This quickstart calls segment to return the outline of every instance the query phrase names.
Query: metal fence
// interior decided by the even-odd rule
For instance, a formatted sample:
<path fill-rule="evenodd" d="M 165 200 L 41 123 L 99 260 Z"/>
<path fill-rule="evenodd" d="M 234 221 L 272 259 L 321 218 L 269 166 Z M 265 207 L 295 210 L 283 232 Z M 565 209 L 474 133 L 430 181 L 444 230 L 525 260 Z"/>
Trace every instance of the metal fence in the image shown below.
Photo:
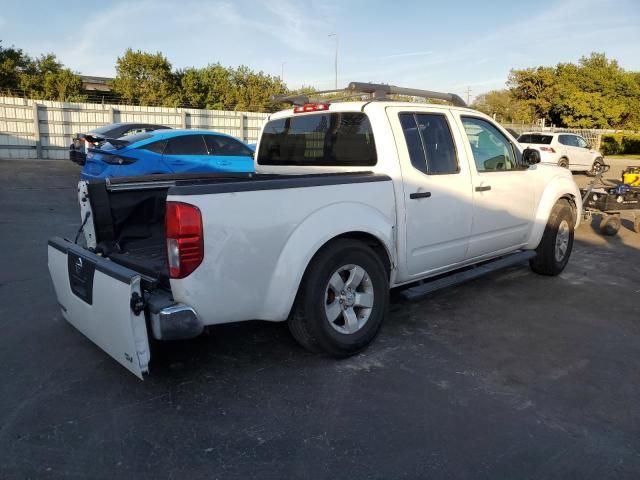
<path fill-rule="evenodd" d="M 94 104 L 90 103 L 72 103 L 34 100 L 12 97 L 0 97 L 0 158 L 32 159 L 68 159 L 68 149 L 75 134 L 88 131 L 106 124 L 117 122 L 139 122 L 165 125 L 169 127 L 213 130 L 232 135 L 248 143 L 255 143 L 264 120 L 268 114 L 264 113 L 139 106 Z"/>

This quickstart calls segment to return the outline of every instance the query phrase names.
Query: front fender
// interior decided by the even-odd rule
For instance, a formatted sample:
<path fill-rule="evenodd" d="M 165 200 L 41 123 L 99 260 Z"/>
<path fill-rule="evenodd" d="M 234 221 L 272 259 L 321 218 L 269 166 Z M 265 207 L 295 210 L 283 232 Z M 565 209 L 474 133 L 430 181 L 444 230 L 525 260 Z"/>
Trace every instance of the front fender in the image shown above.
<path fill-rule="evenodd" d="M 545 187 L 540 200 L 534 219 L 532 230 L 526 248 L 529 249 L 535 249 L 540 243 L 552 209 L 556 202 L 561 198 L 566 198 L 570 197 L 576 207 L 576 214 L 575 229 L 579 226 L 580 219 L 582 215 L 582 203 L 580 191 L 572 178 L 563 176 L 553 178 Z"/>
<path fill-rule="evenodd" d="M 322 246 L 337 236 L 352 232 L 363 232 L 375 237 L 385 246 L 392 266 L 396 263 L 396 255 L 394 237 L 394 219 L 388 217 L 380 211 L 364 203 L 352 202 L 342 202 L 322 207 L 315 211 L 299 224 L 289 237 L 279 257 L 272 275 L 264 305 L 265 319 L 276 320 L 283 320 L 287 318 L 294 301 L 303 275 L 310 261 Z"/>

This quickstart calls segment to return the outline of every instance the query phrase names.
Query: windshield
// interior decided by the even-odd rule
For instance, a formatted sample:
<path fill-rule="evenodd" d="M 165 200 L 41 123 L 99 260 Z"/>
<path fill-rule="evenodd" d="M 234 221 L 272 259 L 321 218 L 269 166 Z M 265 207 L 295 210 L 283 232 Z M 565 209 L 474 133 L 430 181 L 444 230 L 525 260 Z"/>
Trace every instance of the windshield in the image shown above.
<path fill-rule="evenodd" d="M 550 144 L 553 138 L 551 135 L 533 134 L 522 134 L 518 139 L 518 143 L 541 144 Z"/>

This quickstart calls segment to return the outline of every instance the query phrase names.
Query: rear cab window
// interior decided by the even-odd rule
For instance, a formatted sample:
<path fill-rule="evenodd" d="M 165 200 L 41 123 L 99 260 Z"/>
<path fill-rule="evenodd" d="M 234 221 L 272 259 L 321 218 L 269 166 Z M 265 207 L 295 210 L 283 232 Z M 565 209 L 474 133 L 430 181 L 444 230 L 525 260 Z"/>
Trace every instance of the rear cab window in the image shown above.
<path fill-rule="evenodd" d="M 552 140 L 553 140 L 553 136 L 549 135 L 535 134 L 522 134 L 517 139 L 519 143 L 538 144 L 547 144 L 545 145 L 551 144 Z"/>
<path fill-rule="evenodd" d="M 266 123 L 261 139 L 256 162 L 261 165 L 306 166 L 374 166 L 377 162 L 377 157 L 374 137 L 368 117 L 362 112 L 333 112 L 329 113 L 302 115 L 272 120 Z"/>

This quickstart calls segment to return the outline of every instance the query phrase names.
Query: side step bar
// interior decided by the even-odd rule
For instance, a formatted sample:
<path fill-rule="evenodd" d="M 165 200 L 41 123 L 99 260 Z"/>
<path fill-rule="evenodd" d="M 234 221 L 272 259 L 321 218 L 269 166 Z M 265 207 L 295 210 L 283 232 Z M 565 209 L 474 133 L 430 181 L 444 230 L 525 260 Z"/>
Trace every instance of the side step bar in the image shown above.
<path fill-rule="evenodd" d="M 446 274 L 433 280 L 426 280 L 424 283 L 411 287 L 405 289 L 400 292 L 402 296 L 409 300 L 418 300 L 438 290 L 467 282 L 475 279 L 495 271 L 527 261 L 536 256 L 535 251 L 520 251 L 464 270 L 453 273 Z"/>

